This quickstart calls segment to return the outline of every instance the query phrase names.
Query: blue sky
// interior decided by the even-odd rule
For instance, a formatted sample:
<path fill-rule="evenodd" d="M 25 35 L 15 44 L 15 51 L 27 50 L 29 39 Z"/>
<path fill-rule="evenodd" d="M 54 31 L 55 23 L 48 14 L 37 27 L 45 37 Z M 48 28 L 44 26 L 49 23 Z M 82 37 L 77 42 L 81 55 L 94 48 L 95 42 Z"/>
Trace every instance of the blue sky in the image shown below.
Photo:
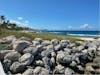
<path fill-rule="evenodd" d="M 19 24 L 21 24 L 21 26 L 28 26 L 37 29 L 41 29 L 58 30 L 97 30 L 99 27 L 99 0 L 0 0 L 0 15 L 5 15 L 7 19 L 12 20 L 10 21 Z"/>

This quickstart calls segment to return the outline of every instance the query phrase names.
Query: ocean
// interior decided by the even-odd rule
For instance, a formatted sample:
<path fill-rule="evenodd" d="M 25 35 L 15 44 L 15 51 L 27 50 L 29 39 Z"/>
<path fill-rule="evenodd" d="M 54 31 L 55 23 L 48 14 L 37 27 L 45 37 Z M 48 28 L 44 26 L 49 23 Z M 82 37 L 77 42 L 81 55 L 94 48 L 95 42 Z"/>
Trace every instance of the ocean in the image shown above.
<path fill-rule="evenodd" d="M 100 31 L 59 31 L 49 30 L 45 30 L 43 31 L 42 32 L 42 33 L 46 33 L 58 35 L 64 36 L 68 36 L 81 37 L 91 38 L 100 37 Z"/>

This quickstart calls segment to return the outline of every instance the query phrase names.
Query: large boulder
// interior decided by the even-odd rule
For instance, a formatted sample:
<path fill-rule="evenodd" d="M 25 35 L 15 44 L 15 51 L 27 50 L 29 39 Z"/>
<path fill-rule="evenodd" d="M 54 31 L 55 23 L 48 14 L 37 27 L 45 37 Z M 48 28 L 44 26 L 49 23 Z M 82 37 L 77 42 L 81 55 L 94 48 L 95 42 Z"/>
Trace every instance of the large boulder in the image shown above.
<path fill-rule="evenodd" d="M 34 69 L 29 68 L 30 69 L 28 69 L 21 75 L 34 75 Z"/>
<path fill-rule="evenodd" d="M 55 39 L 52 39 L 51 42 L 53 45 L 58 45 L 59 44 L 59 40 Z"/>
<path fill-rule="evenodd" d="M 68 68 L 66 68 L 65 71 L 65 75 L 71 75 L 75 73 L 72 69 Z"/>
<path fill-rule="evenodd" d="M 98 64 L 99 68 L 100 66 L 100 57 L 98 56 L 94 58 L 93 62 Z"/>
<path fill-rule="evenodd" d="M 61 51 L 59 51 L 57 55 L 57 59 L 56 57 L 57 62 L 61 64 L 66 65 L 70 64 L 72 61 L 72 56 L 71 55 L 67 55 L 65 52 Z"/>
<path fill-rule="evenodd" d="M 34 56 L 31 54 L 29 53 L 27 53 L 25 54 L 19 58 L 19 62 L 25 65 L 30 65 L 34 59 Z"/>
<path fill-rule="evenodd" d="M 48 75 L 49 73 L 49 71 L 44 68 L 37 66 L 34 70 L 34 75 Z"/>
<path fill-rule="evenodd" d="M 41 38 L 35 38 L 34 41 L 38 41 L 40 43 L 44 40 Z"/>
<path fill-rule="evenodd" d="M 15 51 L 11 52 L 5 55 L 4 59 L 8 59 L 14 62 L 14 61 L 18 61 L 18 60 L 21 56 L 21 54 Z"/>
<path fill-rule="evenodd" d="M 65 70 L 65 67 L 59 64 L 55 67 L 54 73 L 59 74 L 64 74 Z"/>
<path fill-rule="evenodd" d="M 13 45 L 13 49 L 21 53 L 23 53 L 23 50 L 29 46 L 30 44 L 30 42 L 28 41 L 22 40 L 18 40 L 14 42 Z"/>
<path fill-rule="evenodd" d="M 44 46 L 47 46 L 51 44 L 52 43 L 48 40 L 44 40 L 41 44 Z"/>
<path fill-rule="evenodd" d="M 7 59 L 6 58 L 3 62 L 3 67 L 6 73 L 10 70 L 10 67 L 12 63 L 11 60 Z"/>
<path fill-rule="evenodd" d="M 3 61 L 6 54 L 12 52 L 12 50 L 0 50 L 0 62 L 2 59 Z"/>
<path fill-rule="evenodd" d="M 14 62 L 11 66 L 10 68 L 11 72 L 15 74 L 16 73 L 20 73 L 24 72 L 25 68 L 25 65 L 22 64 L 18 62 Z"/>
<path fill-rule="evenodd" d="M 17 38 L 13 35 L 6 37 L 1 40 L 0 43 L 7 44 L 13 43 L 16 39 Z"/>
<path fill-rule="evenodd" d="M 62 47 L 66 47 L 69 43 L 69 40 L 61 40 L 60 43 Z"/>

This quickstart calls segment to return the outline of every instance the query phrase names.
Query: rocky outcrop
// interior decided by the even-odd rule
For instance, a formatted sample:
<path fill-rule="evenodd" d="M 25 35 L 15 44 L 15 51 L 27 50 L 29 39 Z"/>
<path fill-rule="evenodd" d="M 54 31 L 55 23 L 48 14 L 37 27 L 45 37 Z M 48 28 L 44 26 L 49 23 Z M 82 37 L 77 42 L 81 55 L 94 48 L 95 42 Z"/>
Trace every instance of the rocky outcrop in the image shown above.
<path fill-rule="evenodd" d="M 45 75 L 52 74 L 50 75 L 61 74 L 69 75 L 76 74 L 100 74 L 100 41 L 86 41 L 82 42 L 78 41 L 74 42 L 70 42 L 69 40 L 62 40 L 52 39 L 51 41 L 49 40 L 44 40 L 41 38 L 36 38 L 33 40 L 30 39 L 25 37 L 22 37 L 18 39 L 17 40 L 15 36 L 10 36 L 2 39 L 0 39 L 0 43 L 9 43 L 11 48 L 11 50 L 0 50 L 0 61 L 2 64 L 3 68 L 5 72 L 5 73 L 9 74 L 22 75 L 37 75 L 37 74 L 41 75 Z"/>

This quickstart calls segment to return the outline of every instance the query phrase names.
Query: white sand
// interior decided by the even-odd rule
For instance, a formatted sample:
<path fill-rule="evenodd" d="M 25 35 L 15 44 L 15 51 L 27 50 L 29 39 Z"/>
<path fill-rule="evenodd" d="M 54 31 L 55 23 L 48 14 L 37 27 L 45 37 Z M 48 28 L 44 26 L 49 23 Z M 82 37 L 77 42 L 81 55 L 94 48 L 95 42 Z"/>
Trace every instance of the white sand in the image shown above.
<path fill-rule="evenodd" d="M 85 38 L 83 37 L 79 39 L 89 41 L 92 41 L 97 39 L 91 38 Z"/>

